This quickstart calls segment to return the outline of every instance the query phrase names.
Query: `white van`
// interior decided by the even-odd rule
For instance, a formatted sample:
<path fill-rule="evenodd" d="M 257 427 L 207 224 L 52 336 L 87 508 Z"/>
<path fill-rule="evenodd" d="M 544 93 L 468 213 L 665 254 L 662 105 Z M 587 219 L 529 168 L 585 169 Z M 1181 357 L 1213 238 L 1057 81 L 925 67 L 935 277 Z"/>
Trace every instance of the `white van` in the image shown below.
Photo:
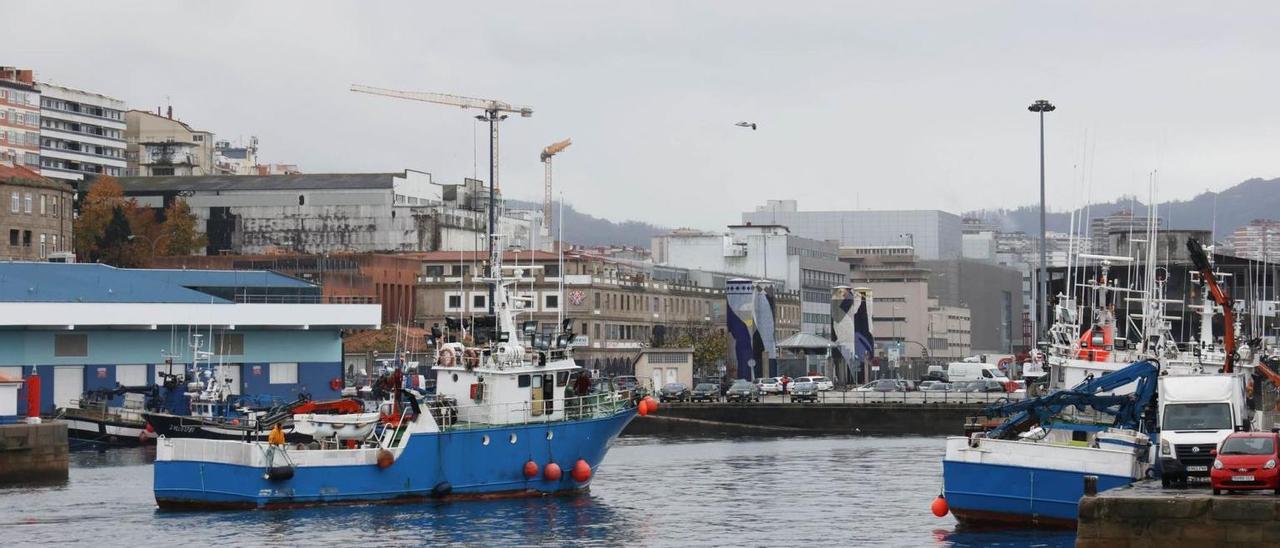
<path fill-rule="evenodd" d="M 953 383 L 988 380 L 992 380 L 1006 383 L 1010 380 L 996 365 L 976 362 L 953 362 L 948 364 L 947 369 L 948 382 Z"/>

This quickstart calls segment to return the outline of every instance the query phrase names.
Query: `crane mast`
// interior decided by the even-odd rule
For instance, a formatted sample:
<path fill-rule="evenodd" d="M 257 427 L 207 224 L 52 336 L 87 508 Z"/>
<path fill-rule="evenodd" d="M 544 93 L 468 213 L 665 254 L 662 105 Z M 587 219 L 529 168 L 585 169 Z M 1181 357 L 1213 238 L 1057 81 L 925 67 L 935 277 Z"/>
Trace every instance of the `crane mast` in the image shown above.
<path fill-rule="evenodd" d="M 498 235 L 496 219 L 496 190 L 498 186 L 498 122 L 505 120 L 508 113 L 515 113 L 525 118 L 533 116 L 533 108 L 525 106 L 516 106 L 500 101 L 439 93 L 407 91 L 352 84 L 349 91 L 459 107 L 465 109 L 479 109 L 485 113 L 475 118 L 489 124 L 490 134 L 490 175 L 488 209 L 488 242 L 490 258 L 487 277 L 493 279 L 501 277 L 501 246 L 497 243 Z M 495 314 L 495 285 L 491 283 L 488 298 L 489 315 Z"/>
<path fill-rule="evenodd" d="M 544 226 L 549 233 L 549 226 L 551 218 L 552 190 L 552 160 L 553 156 L 568 147 L 571 143 L 570 138 L 554 143 L 544 148 L 540 155 L 540 159 L 544 165 L 544 199 L 543 212 Z"/>

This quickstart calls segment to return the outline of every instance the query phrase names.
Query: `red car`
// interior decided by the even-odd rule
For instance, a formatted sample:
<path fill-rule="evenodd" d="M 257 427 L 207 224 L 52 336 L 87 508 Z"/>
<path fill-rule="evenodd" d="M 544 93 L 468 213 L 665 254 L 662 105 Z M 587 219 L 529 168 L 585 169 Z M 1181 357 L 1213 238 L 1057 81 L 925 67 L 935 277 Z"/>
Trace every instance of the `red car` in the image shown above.
<path fill-rule="evenodd" d="M 1280 470 L 1276 467 L 1280 458 L 1280 436 L 1271 432 L 1237 432 L 1228 436 L 1214 453 L 1216 458 L 1210 473 L 1211 486 L 1215 495 L 1220 495 L 1222 491 L 1245 490 L 1272 490 L 1280 496 Z"/>

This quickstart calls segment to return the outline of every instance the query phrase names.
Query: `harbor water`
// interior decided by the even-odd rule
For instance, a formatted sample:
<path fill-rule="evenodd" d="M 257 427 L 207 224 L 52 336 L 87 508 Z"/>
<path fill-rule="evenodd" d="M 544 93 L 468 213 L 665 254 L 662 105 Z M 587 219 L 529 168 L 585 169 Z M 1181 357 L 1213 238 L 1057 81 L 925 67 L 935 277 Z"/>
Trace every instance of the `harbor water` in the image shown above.
<path fill-rule="evenodd" d="M 928 509 L 939 490 L 944 439 L 911 437 L 809 437 L 738 439 L 683 439 L 625 436 L 614 443 L 587 495 L 481 501 L 323 507 L 291 510 L 181 513 L 157 512 L 151 493 L 153 448 L 73 454 L 70 480 L 60 485 L 0 489 L 0 524 L 8 546 L 59 545 L 80 541 L 105 546 L 183 545 L 188 546 L 406 546 L 456 544 L 482 546 L 540 545 L 627 546 L 970 546 L 1047 547 L 1074 545 L 1072 532 L 960 531 L 951 517 L 935 518 Z"/>

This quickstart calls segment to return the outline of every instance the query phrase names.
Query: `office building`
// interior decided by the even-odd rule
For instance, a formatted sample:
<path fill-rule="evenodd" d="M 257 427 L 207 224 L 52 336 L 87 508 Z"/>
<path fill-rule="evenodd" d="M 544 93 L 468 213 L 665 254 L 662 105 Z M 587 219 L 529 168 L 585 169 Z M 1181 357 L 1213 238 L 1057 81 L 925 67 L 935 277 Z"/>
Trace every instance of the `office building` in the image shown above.
<path fill-rule="evenodd" d="M 801 332 L 825 336 L 830 336 L 830 296 L 832 287 L 848 283 L 849 267 L 839 261 L 836 243 L 795 236 L 786 226 L 745 224 L 730 226 L 728 233 L 719 234 L 690 230 L 678 230 L 652 239 L 653 260 L 656 264 L 728 274 L 749 279 L 776 282 L 781 289 L 800 293 L 802 305 Z"/>
<path fill-rule="evenodd" d="M 937 299 L 940 306 L 968 308 L 970 318 L 970 342 L 972 351 L 977 353 L 1012 354 L 1024 349 L 1026 342 L 1022 336 L 1020 315 L 1023 310 L 1023 274 L 1017 269 L 990 263 L 965 259 L 935 261 L 920 261 L 920 266 L 929 270 L 929 296 Z"/>
<path fill-rule="evenodd" d="M 41 111 L 40 137 L 42 174 L 48 177 L 73 183 L 88 176 L 105 175 L 116 177 L 124 175 L 126 169 L 125 120 L 125 104 L 121 100 L 95 93 L 44 83 L 37 85 L 41 93 L 40 105 Z"/>
<path fill-rule="evenodd" d="M 794 235 L 815 240 L 838 242 L 838 246 L 868 246 L 909 245 L 915 248 L 916 256 L 926 260 L 958 258 L 962 253 L 962 224 L 960 216 L 937 210 L 850 211 L 799 211 L 795 200 L 770 200 L 763 206 L 757 207 L 755 211 L 742 213 L 743 224 L 787 226 Z"/>
<path fill-rule="evenodd" d="M 1264 261 L 1273 261 L 1280 257 L 1280 221 L 1272 220 L 1254 220 L 1249 223 L 1234 230 L 1227 240 L 1235 256 L 1245 258 Z"/>

